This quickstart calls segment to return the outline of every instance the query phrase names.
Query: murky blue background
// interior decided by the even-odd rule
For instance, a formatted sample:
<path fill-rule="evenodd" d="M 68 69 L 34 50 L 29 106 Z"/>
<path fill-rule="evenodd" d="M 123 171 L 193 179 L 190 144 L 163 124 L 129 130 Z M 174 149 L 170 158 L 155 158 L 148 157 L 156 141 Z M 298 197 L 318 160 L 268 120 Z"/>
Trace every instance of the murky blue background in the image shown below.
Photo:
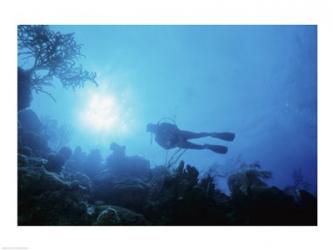
<path fill-rule="evenodd" d="M 57 103 L 44 94 L 35 95 L 31 106 L 41 118 L 48 116 L 55 119 L 61 124 L 67 124 L 73 128 L 69 146 L 74 147 L 79 145 L 87 151 L 94 148 L 100 148 L 105 156 L 109 153 L 109 144 L 113 141 L 126 146 L 128 155 L 142 155 L 151 161 L 152 166 L 165 163 L 166 152 L 155 143 L 150 143 L 150 134 L 146 132 L 146 124 L 166 117 L 173 119 L 180 128 L 199 132 L 204 131 L 231 131 L 236 133 L 235 142 L 227 143 L 207 138 L 196 140 L 203 143 L 221 143 L 229 147 L 228 155 L 220 155 L 207 151 L 187 151 L 183 157 L 186 162 L 196 166 L 203 172 L 211 165 L 216 163 L 224 165 L 226 171 L 237 167 L 235 158 L 247 162 L 259 161 L 263 168 L 273 171 L 272 184 L 282 187 L 292 183 L 292 172 L 298 168 L 302 168 L 305 178 L 311 185 L 311 191 L 316 193 L 317 184 L 317 26 L 50 26 L 55 30 L 67 33 L 75 32 L 75 39 L 83 45 L 82 53 L 86 56 L 79 60 L 86 68 L 97 72 L 100 85 L 97 89 L 93 84 L 87 84 L 85 88 L 74 91 L 64 89 L 55 81 L 55 88 L 47 89 L 56 97 Z M 107 131 L 96 131 L 79 117 L 94 93 L 109 95 L 119 104 L 120 115 L 117 121 L 122 124 Z M 221 179 L 221 188 L 225 187 Z"/>

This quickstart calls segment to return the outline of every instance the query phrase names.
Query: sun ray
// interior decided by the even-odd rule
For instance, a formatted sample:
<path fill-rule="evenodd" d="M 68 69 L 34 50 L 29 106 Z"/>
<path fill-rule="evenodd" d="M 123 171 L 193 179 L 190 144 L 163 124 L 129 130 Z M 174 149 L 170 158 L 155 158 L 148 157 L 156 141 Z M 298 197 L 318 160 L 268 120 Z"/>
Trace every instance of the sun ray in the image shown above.
<path fill-rule="evenodd" d="M 124 122 L 126 125 L 126 122 L 122 120 L 124 113 L 120 104 L 115 97 L 110 93 L 100 94 L 102 93 L 94 93 L 89 99 L 87 105 L 83 110 L 81 114 L 81 119 L 84 124 L 93 130 L 97 132 L 102 132 L 106 133 L 112 130 L 122 130 Z"/>

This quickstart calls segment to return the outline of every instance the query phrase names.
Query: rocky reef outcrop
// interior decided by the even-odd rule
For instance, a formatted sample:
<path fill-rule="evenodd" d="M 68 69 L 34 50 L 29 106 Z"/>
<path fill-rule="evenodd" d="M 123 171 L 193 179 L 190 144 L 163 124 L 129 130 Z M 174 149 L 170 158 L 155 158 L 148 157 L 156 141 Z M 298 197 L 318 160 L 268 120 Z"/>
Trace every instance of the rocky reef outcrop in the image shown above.
<path fill-rule="evenodd" d="M 47 140 L 39 130 L 40 126 L 38 118 L 33 112 L 28 111 L 20 118 L 18 154 L 18 225 L 88 225 L 101 226 L 134 225 L 317 225 L 317 198 L 305 190 L 299 174 L 297 184 L 282 190 L 266 183 L 272 177 L 272 173 L 264 169 L 257 163 L 243 165 L 225 178 L 231 194 L 227 194 L 216 188 L 216 177 L 208 172 L 201 175 L 196 167 L 181 161 L 176 167 L 156 166 L 151 168 L 149 161 L 139 156 L 127 156 L 125 147 L 114 143 L 110 145 L 111 153 L 104 161 L 98 149 L 85 153 L 79 146 L 73 151 L 68 147 L 63 147 L 56 151 L 48 148 Z"/>

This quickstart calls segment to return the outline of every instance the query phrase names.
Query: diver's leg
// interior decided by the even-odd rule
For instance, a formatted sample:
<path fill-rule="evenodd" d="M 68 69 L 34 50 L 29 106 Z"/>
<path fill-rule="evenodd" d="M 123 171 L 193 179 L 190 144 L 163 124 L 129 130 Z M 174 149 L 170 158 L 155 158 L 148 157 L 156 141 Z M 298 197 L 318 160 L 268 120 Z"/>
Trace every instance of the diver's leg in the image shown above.
<path fill-rule="evenodd" d="M 180 136 L 186 140 L 200 138 L 210 136 L 212 136 L 212 133 L 208 133 L 202 132 L 199 133 L 193 132 L 182 130 L 179 131 Z"/>
<path fill-rule="evenodd" d="M 207 148 L 203 145 L 196 144 L 186 141 L 184 141 L 179 143 L 178 142 L 177 147 L 187 149 L 197 149 L 199 150 Z"/>
<path fill-rule="evenodd" d="M 179 130 L 179 133 L 181 137 L 185 140 L 200 138 L 205 137 L 211 136 L 210 137 L 216 138 L 227 141 L 233 141 L 235 137 L 235 133 L 230 132 L 214 133 L 201 132 L 199 133 L 182 130 Z"/>
<path fill-rule="evenodd" d="M 228 150 L 228 148 L 222 145 L 217 145 L 205 144 L 204 147 L 216 153 L 222 154 L 226 154 Z"/>
<path fill-rule="evenodd" d="M 200 150 L 204 149 L 208 149 L 212 151 L 220 154 L 224 154 L 227 153 L 228 149 L 227 147 L 220 145 L 214 145 L 206 144 L 202 145 L 196 144 L 186 141 L 185 141 L 178 144 L 177 143 L 177 147 L 185 149 L 196 149 Z"/>
<path fill-rule="evenodd" d="M 233 141 L 235 137 L 235 133 L 229 132 L 224 132 L 220 133 L 211 133 L 210 136 L 214 138 L 216 138 L 227 141 Z"/>

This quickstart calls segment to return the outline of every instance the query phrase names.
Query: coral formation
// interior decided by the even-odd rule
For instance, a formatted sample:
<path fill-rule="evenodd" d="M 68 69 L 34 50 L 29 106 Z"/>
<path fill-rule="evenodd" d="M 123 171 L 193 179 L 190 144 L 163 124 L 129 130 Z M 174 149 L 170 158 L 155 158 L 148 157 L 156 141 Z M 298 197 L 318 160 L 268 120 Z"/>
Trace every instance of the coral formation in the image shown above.
<path fill-rule="evenodd" d="M 217 175 L 213 175 L 211 171 L 201 174 L 196 167 L 181 161 L 177 167 L 163 166 L 156 166 L 151 168 L 149 161 L 139 156 L 126 156 L 125 146 L 121 146 L 115 143 L 111 144 L 112 153 L 104 160 L 99 150 L 92 150 L 88 155 L 79 146 L 73 151 L 68 147 L 63 147 L 56 152 L 49 149 L 45 138 L 35 130 L 38 118 L 32 111 L 27 111 L 28 120 L 21 122 L 22 126 L 19 130 L 18 165 L 18 225 L 25 225 L 317 225 L 317 199 L 303 188 L 307 187 L 301 173 L 297 169 L 294 173 L 294 185 L 283 190 L 267 184 L 267 180 L 272 179 L 272 173 L 263 169 L 258 162 L 250 164 L 241 164 L 239 168 L 225 175 L 230 192 L 230 196 L 217 188 L 216 181 Z M 31 136 L 26 139 L 27 134 Z"/>
<path fill-rule="evenodd" d="M 96 73 L 84 70 L 82 66 L 78 64 L 77 59 L 81 55 L 81 45 L 76 42 L 74 38 L 74 34 L 63 34 L 60 32 L 55 32 L 45 25 L 18 25 L 18 54 L 22 65 L 30 61 L 31 67 L 24 69 L 18 66 L 18 111 L 29 107 L 32 100 L 32 90 L 47 94 L 53 99 L 55 98 L 48 92 L 43 89 L 47 85 L 52 85 L 53 78 L 58 78 L 64 87 L 70 87 L 75 88 L 84 86 L 85 82 L 90 81 L 95 83 Z"/>

